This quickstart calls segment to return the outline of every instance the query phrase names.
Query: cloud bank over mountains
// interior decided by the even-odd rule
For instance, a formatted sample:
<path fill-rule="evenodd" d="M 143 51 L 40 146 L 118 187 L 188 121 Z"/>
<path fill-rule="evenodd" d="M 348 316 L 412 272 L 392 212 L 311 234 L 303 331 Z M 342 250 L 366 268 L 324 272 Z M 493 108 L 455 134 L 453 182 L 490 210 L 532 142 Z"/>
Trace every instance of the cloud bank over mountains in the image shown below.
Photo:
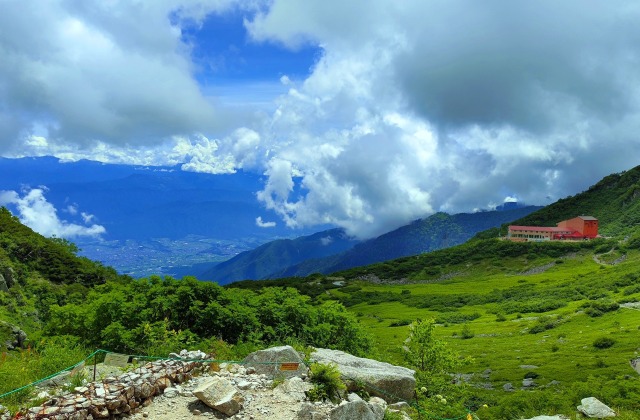
<path fill-rule="evenodd" d="M 584 189 L 602 176 L 638 165 L 640 145 L 640 7 L 633 1 L 600 2 L 589 0 L 521 2 L 451 0 L 387 2 L 343 1 L 163 1 L 135 3 L 123 2 L 16 2 L 4 5 L 0 21 L 0 154 L 4 156 L 54 155 L 72 161 L 80 158 L 151 165 L 184 163 L 183 170 L 224 174 L 241 169 L 265 174 L 265 186 L 256 196 L 291 226 L 333 223 L 362 238 L 375 235 L 436 211 L 461 212 L 496 204 L 513 195 L 531 204 L 543 204 Z M 294 50 L 310 44 L 322 50 L 305 79 L 288 78 L 285 66 L 277 83 L 286 93 L 273 97 L 270 104 L 230 106 L 199 83 L 200 70 L 191 55 L 194 41 L 181 35 L 203 23 L 209 15 L 245 14 L 246 43 L 280 46 Z"/>

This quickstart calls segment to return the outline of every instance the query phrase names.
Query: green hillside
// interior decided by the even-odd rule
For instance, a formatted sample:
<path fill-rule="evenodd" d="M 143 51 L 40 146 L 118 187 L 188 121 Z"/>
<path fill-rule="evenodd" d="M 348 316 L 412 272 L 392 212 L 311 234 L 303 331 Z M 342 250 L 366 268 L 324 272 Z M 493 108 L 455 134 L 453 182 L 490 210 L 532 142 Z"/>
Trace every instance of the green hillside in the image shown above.
<path fill-rule="evenodd" d="M 462 245 L 419 255 L 333 273 L 330 277 L 291 278 L 267 282 L 271 286 L 287 284 L 315 297 L 316 301 L 336 300 L 348 307 L 375 337 L 379 352 L 392 362 L 401 363 L 405 360 L 403 348 L 410 332 L 409 324 L 418 319 L 435 321 L 434 336 L 468 363 L 454 371 L 457 375 L 450 378 L 461 384 L 451 388 L 450 381 L 430 382 L 425 393 L 428 406 L 438 417 L 449 418 L 463 415 L 470 408 L 482 419 L 513 419 L 561 413 L 571 417 L 582 398 L 594 396 L 617 410 L 621 418 L 635 419 L 640 411 L 640 379 L 628 361 L 640 357 L 637 337 L 640 329 L 640 233 L 635 225 L 640 217 L 639 167 L 629 171 L 607 177 L 583 193 L 562 200 L 521 219 L 513 224 L 554 225 L 559 221 L 584 214 L 593 215 L 600 220 L 600 231 L 611 238 L 574 242 L 519 243 L 496 239 L 498 230 L 491 230 Z M 230 286 L 258 288 L 259 284 L 243 282 Z M 439 395 L 446 395 L 447 407 L 440 404 Z"/>
<path fill-rule="evenodd" d="M 119 275 L 112 269 L 76 255 L 77 249 L 72 243 L 58 239 L 48 239 L 23 226 L 6 208 L 0 208 L 0 395 L 47 376 L 73 365 L 98 348 L 127 353 L 166 357 L 170 353 L 186 348 L 198 348 L 222 358 L 235 359 L 255 349 L 276 344 L 312 345 L 340 349 L 359 355 L 366 355 L 371 351 L 372 341 L 351 313 L 337 302 L 327 302 L 319 305 L 311 304 L 310 298 L 290 288 L 267 288 L 257 291 L 226 289 L 214 283 L 198 281 L 189 276 L 181 280 L 156 276 L 138 280 Z M 15 409 L 24 405 L 37 389 L 32 387 L 2 399 L 0 404 Z"/>
<path fill-rule="evenodd" d="M 0 272 L 11 279 L 0 295 L 0 333 L 10 337 L 15 326 L 28 333 L 30 349 L 7 351 L 0 361 L 0 393 L 70 365 L 98 346 L 129 353 L 163 354 L 181 347 L 200 348 L 220 356 L 233 356 L 276 342 L 337 348 L 417 368 L 419 411 L 414 412 L 415 418 L 464 418 L 470 410 L 481 419 L 518 419 L 542 415 L 564 414 L 572 418 L 581 398 L 594 396 L 617 411 L 620 419 L 635 419 L 640 411 L 640 379 L 628 361 L 640 356 L 640 233 L 634 224 L 640 199 L 637 189 L 639 169 L 608 177 L 587 191 L 535 212 L 518 223 L 551 224 L 583 213 L 597 217 L 607 238 L 575 242 L 512 243 L 487 232 L 464 244 L 437 251 L 325 275 L 237 283 L 224 287 L 190 278 L 178 279 L 153 277 L 137 280 L 117 275 L 113 270 L 76 256 L 74 246 L 66 241 L 44 238 L 21 225 L 6 209 L 0 211 Z M 23 400 L 17 398 L 0 403 L 17 408 Z M 424 350 L 424 363 L 416 364 L 418 352 Z M 413 349 L 410 357 L 406 357 L 405 347 Z"/>
<path fill-rule="evenodd" d="M 588 215 L 596 217 L 599 221 L 600 233 L 607 236 L 627 235 L 638 230 L 640 225 L 640 176 L 640 165 L 630 170 L 607 176 L 584 192 L 561 199 L 556 202 L 529 215 L 510 223 L 515 225 L 554 226 L 559 222 L 581 215 Z M 480 233 L 477 237 L 482 238 L 495 237 L 499 231 L 495 229 Z M 502 233 L 505 226 L 503 224 Z"/>
<path fill-rule="evenodd" d="M 321 259 L 310 259 L 269 277 L 305 276 L 315 273 L 330 273 L 351 268 L 423 253 L 462 244 L 478 232 L 524 216 L 540 208 L 535 206 L 528 206 L 504 211 L 490 211 L 449 215 L 445 213 L 437 213 L 423 219 L 418 220 L 375 238 L 363 242 L 344 252 Z"/>

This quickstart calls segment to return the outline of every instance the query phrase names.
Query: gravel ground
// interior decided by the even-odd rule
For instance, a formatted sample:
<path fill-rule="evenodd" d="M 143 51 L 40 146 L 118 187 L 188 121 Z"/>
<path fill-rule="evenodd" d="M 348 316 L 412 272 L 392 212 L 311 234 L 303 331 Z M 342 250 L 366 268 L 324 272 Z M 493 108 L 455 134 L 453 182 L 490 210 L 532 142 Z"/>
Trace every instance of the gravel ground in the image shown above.
<path fill-rule="evenodd" d="M 305 402 L 303 392 L 298 390 L 292 391 L 287 390 L 287 381 L 271 390 L 271 381 L 266 380 L 265 386 L 258 386 L 253 389 L 241 390 L 244 400 L 243 408 L 237 415 L 229 417 L 206 405 L 191 393 L 197 386 L 211 378 L 210 374 L 205 374 L 176 387 L 177 392 L 168 392 L 155 398 L 148 407 L 141 407 L 138 412 L 127 418 L 133 420 L 151 419 L 164 420 L 181 420 L 202 417 L 214 419 L 259 420 L 285 420 L 298 418 L 297 414 L 304 406 L 312 403 Z M 315 418 L 323 418 L 328 419 L 330 410 L 334 407 L 331 403 L 314 403 L 313 408 L 318 414 Z M 237 380 L 244 380 L 256 375 L 247 375 Z"/>

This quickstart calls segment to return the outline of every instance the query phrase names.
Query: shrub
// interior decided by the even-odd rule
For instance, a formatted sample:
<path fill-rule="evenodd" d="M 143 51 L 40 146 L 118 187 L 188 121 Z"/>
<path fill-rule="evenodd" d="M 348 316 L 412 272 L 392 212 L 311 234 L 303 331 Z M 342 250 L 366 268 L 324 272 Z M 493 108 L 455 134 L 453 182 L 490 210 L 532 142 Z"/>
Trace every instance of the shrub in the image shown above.
<path fill-rule="evenodd" d="M 311 376 L 311 381 L 314 387 L 306 393 L 308 397 L 311 401 L 319 401 L 330 400 L 334 402 L 338 401 L 340 398 L 340 391 L 347 389 L 341 378 L 337 365 L 333 364 L 312 363 L 310 366 Z"/>
<path fill-rule="evenodd" d="M 600 349 L 604 349 L 612 347 L 615 343 L 615 342 L 616 341 L 611 338 L 607 337 L 601 337 L 594 340 L 593 345 L 596 348 Z"/>
<path fill-rule="evenodd" d="M 561 324 L 562 321 L 560 317 L 553 318 L 549 316 L 546 316 L 539 318 L 536 325 L 532 327 L 529 331 L 530 334 L 535 334 L 549 330 L 554 328 Z"/>
<path fill-rule="evenodd" d="M 601 316 L 605 313 L 614 311 L 620 308 L 619 304 L 613 301 L 592 301 L 584 303 L 581 307 L 585 308 L 584 312 L 591 317 L 597 317 Z"/>
<path fill-rule="evenodd" d="M 397 320 L 399 321 L 395 321 L 389 324 L 389 327 L 393 327 L 404 326 L 411 324 L 412 321 L 410 320 Z"/>
<path fill-rule="evenodd" d="M 464 339 L 470 339 L 474 337 L 475 335 L 470 329 L 468 325 L 466 324 L 465 324 L 462 329 L 461 332 L 461 337 Z"/>
<path fill-rule="evenodd" d="M 477 312 L 470 314 L 463 314 L 455 312 L 446 312 L 441 314 L 436 318 L 435 322 L 439 324 L 443 324 L 447 323 L 456 324 L 464 323 L 470 321 L 480 318 L 481 315 Z"/>

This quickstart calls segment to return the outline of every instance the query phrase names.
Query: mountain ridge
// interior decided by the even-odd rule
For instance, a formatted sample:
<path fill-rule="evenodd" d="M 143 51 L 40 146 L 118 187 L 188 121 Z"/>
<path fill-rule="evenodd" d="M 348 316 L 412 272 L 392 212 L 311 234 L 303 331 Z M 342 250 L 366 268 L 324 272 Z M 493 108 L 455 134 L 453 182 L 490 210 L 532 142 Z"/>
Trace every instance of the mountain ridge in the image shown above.
<path fill-rule="evenodd" d="M 319 243 L 318 238 L 324 235 L 344 234 L 344 231 L 334 230 L 322 232 L 293 240 L 282 240 L 270 242 L 250 251 L 246 251 L 228 260 L 195 275 L 202 279 L 215 281 L 220 284 L 249 279 L 266 279 L 284 277 L 301 277 L 316 273 L 327 274 L 331 272 L 435 250 L 461 243 L 469 239 L 477 232 L 492 226 L 498 226 L 505 221 L 515 219 L 539 209 L 539 206 L 529 206 L 501 211 L 490 211 L 450 215 L 440 212 L 423 219 L 418 219 L 409 224 L 366 241 L 352 241 L 344 244 L 345 248 L 336 252 L 322 245 L 312 246 Z M 293 258 L 286 259 L 286 255 L 294 254 Z M 269 263 L 268 258 L 274 259 Z"/>

